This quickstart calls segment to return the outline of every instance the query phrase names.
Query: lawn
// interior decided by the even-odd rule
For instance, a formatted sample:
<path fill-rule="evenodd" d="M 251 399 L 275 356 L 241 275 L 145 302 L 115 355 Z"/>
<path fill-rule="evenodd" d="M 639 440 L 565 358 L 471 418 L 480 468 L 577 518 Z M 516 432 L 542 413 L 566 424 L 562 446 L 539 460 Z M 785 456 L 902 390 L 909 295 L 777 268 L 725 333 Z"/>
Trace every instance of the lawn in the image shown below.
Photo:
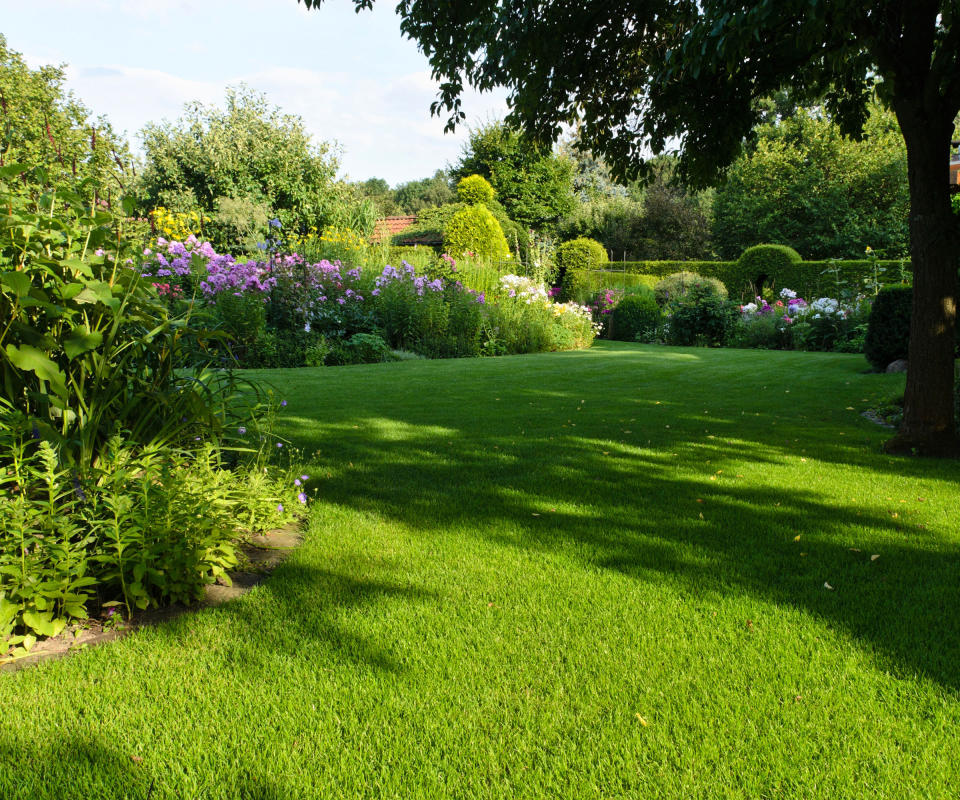
<path fill-rule="evenodd" d="M 585 352 L 255 373 L 278 387 L 288 402 L 284 433 L 306 453 L 314 498 L 305 544 L 263 585 L 229 605 L 186 616 L 107 646 L 0 678 L 0 796 L 4 798 L 482 798 L 953 797 L 960 782 L 960 463 L 889 458 L 879 451 L 887 433 L 858 414 L 902 387 L 902 376 L 869 375 L 862 357 L 806 353 L 663 348 L 603 343 Z"/>

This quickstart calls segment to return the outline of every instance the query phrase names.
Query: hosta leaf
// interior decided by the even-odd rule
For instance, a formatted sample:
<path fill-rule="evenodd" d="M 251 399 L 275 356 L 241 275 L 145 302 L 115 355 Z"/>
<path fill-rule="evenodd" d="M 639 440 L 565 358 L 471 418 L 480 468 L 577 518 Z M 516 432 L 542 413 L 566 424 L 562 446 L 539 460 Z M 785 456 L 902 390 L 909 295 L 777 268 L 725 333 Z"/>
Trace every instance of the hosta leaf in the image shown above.
<path fill-rule="evenodd" d="M 52 613 L 41 613 L 34 611 L 25 611 L 22 616 L 24 624 L 41 636 L 54 636 L 61 631 L 64 627 L 62 623 L 58 628 L 55 623 L 59 620 L 54 620 Z"/>
<path fill-rule="evenodd" d="M 69 335 L 63 342 L 63 347 L 64 351 L 69 358 L 73 359 L 81 354 L 94 349 L 102 343 L 103 338 L 103 334 L 98 331 L 91 332 L 79 327 L 73 329 Z"/>
<path fill-rule="evenodd" d="M 32 346 L 24 344 L 19 347 L 9 343 L 6 348 L 6 355 L 14 366 L 21 370 L 35 373 L 40 379 L 48 382 L 55 393 L 62 396 L 66 395 L 65 377 L 55 363 L 42 351 Z"/>

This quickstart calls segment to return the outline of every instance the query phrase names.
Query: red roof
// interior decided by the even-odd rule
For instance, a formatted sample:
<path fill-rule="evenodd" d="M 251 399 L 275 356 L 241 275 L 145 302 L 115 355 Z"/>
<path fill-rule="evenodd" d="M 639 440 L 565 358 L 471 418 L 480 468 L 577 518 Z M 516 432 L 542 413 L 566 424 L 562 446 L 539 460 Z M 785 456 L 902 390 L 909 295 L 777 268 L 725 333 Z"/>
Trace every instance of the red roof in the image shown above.
<path fill-rule="evenodd" d="M 383 218 L 377 221 L 375 225 L 374 231 L 370 238 L 372 242 L 380 242 L 413 226 L 416 221 L 416 216 L 392 216 Z"/>

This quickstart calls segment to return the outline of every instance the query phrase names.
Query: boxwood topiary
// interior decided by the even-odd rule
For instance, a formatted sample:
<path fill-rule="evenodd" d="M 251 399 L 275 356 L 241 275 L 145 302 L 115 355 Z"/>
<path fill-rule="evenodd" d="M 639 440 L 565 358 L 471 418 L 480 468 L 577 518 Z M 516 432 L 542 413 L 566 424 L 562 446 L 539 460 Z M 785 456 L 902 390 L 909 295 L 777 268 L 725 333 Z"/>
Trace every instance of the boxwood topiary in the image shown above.
<path fill-rule="evenodd" d="M 662 319 L 662 312 L 652 292 L 648 288 L 625 295 L 620 301 L 611 315 L 610 338 L 622 341 L 635 341 L 639 335 L 649 334 L 656 330 Z"/>
<path fill-rule="evenodd" d="M 487 207 L 479 204 L 462 208 L 451 218 L 445 227 L 443 234 L 446 251 L 452 256 L 459 257 L 470 251 L 479 257 L 497 260 L 509 258 L 510 251 L 501 226 Z"/>
<path fill-rule="evenodd" d="M 910 328 L 912 301 L 912 287 L 900 284 L 883 287 L 874 300 L 868 320 L 868 328 L 864 345 L 864 353 L 871 366 L 878 370 L 883 370 L 893 361 L 907 358 Z"/>
<path fill-rule="evenodd" d="M 695 289 L 705 296 L 715 296 L 725 300 L 728 296 L 727 289 L 719 279 L 705 277 L 693 272 L 682 271 L 671 274 L 657 282 L 654 288 L 654 294 L 657 301 L 661 306 L 679 301 L 689 295 L 691 291 Z"/>
<path fill-rule="evenodd" d="M 608 261 L 608 256 L 602 244 L 590 238 L 581 237 L 561 244 L 557 249 L 555 257 L 558 284 L 563 288 L 563 295 L 567 300 L 567 274 L 579 270 L 594 270 L 601 269 Z"/>
<path fill-rule="evenodd" d="M 765 282 L 769 279 L 777 277 L 779 272 L 785 272 L 790 266 L 802 261 L 800 254 L 789 246 L 772 244 L 761 244 L 746 249 L 739 258 L 738 264 L 745 274 L 749 275 L 758 293 Z"/>
<path fill-rule="evenodd" d="M 493 199 L 495 191 L 491 184 L 486 179 L 479 175 L 474 174 L 463 178 L 457 183 L 457 194 L 459 200 L 471 205 L 480 204 L 488 205 Z"/>

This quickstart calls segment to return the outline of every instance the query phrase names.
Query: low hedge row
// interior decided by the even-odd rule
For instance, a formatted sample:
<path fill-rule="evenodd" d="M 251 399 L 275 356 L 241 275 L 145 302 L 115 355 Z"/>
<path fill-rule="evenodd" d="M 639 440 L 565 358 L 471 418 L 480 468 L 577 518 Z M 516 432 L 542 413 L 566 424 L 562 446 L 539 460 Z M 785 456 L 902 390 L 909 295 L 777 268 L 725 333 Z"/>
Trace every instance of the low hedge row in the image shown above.
<path fill-rule="evenodd" d="M 806 298 L 837 295 L 838 280 L 842 288 L 858 290 L 875 279 L 883 285 L 900 283 L 909 278 L 912 269 L 908 260 L 864 260 L 802 261 L 782 265 L 775 274 L 767 276 L 764 285 L 776 289 L 789 288 Z M 731 299 L 753 297 L 757 277 L 750 266 L 742 264 L 738 261 L 625 261 L 612 263 L 602 274 L 639 274 L 661 278 L 680 271 L 694 272 L 706 277 L 713 277 L 722 281 L 727 288 Z"/>
<path fill-rule="evenodd" d="M 604 270 L 574 270 L 570 274 L 567 286 L 569 298 L 584 303 L 591 297 L 601 291 L 612 289 L 626 290 L 641 287 L 653 288 L 660 279 L 660 276 Z"/>

